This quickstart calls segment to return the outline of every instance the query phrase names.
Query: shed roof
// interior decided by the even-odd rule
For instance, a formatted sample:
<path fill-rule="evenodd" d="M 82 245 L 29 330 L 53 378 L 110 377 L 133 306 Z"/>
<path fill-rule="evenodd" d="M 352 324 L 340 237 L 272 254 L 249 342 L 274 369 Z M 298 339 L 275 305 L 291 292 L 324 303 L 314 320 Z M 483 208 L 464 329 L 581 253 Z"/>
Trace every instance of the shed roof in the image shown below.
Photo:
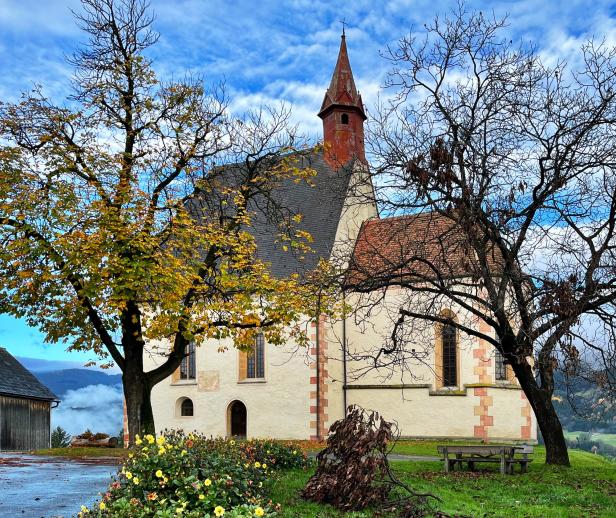
<path fill-rule="evenodd" d="M 30 399 L 59 400 L 59 398 L 44 385 L 29 371 L 20 363 L 5 349 L 0 347 L 0 394 L 5 395 L 21 397 Z"/>

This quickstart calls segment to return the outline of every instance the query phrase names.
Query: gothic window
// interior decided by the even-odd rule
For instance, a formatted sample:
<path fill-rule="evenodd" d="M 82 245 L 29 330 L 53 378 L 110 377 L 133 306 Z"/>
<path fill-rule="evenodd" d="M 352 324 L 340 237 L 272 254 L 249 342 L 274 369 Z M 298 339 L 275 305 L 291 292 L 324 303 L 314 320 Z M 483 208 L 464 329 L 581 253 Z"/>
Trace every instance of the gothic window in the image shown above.
<path fill-rule="evenodd" d="M 180 415 L 183 417 L 193 416 L 194 414 L 194 408 L 192 400 L 188 398 L 184 398 L 181 403 L 180 408 L 181 410 Z"/>
<path fill-rule="evenodd" d="M 341 123 L 344 124 L 348 124 L 349 122 L 349 118 L 348 114 L 344 113 L 341 116 Z"/>
<path fill-rule="evenodd" d="M 495 380 L 507 380 L 507 368 L 504 359 L 504 357 L 501 352 L 495 349 Z"/>
<path fill-rule="evenodd" d="M 259 334 L 256 338 L 251 352 L 248 353 L 247 358 L 247 378 L 264 378 L 264 338 L 263 334 Z"/>
<path fill-rule="evenodd" d="M 182 360 L 180 367 L 180 374 L 179 378 L 182 380 L 192 380 L 196 379 L 196 369 L 195 346 L 194 342 L 189 342 L 187 349 L 187 353 Z"/>
<path fill-rule="evenodd" d="M 457 367 L 457 331 L 452 322 L 447 324 L 443 325 L 441 334 L 442 348 L 442 382 L 444 387 L 456 387 L 458 382 Z"/>

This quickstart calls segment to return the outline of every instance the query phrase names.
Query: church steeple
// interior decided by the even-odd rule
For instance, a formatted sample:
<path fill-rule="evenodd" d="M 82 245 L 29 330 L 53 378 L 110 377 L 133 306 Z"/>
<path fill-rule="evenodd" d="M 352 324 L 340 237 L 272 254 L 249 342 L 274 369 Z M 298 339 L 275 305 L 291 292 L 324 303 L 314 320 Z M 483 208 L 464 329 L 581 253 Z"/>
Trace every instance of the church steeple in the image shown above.
<path fill-rule="evenodd" d="M 356 88 L 348 56 L 345 34 L 343 32 L 337 61 L 328 90 L 327 90 L 318 116 L 323 120 L 323 124 L 326 159 L 331 166 L 337 169 L 353 158 L 358 158 L 365 163 L 364 138 L 363 123 L 366 117 L 361 96 Z"/>

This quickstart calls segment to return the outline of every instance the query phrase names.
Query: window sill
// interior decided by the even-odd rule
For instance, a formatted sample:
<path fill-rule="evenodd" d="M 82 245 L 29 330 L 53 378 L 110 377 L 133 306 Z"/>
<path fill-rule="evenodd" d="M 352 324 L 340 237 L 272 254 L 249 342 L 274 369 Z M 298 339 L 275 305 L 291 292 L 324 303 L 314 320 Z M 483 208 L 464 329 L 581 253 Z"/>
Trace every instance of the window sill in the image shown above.
<path fill-rule="evenodd" d="M 172 386 L 191 386 L 195 385 L 196 386 L 198 384 L 196 379 L 194 380 L 178 380 L 171 383 Z"/>
<path fill-rule="evenodd" d="M 466 389 L 461 389 L 457 387 L 444 387 L 434 390 L 430 390 L 429 393 L 430 396 L 466 396 Z"/>
<path fill-rule="evenodd" d="M 237 384 L 253 384 L 266 383 L 266 379 L 264 378 L 245 378 L 247 379 L 238 380 Z"/>
<path fill-rule="evenodd" d="M 497 380 L 493 383 L 478 383 L 464 384 L 465 388 L 497 388 L 502 389 L 521 390 L 521 386 L 508 380 Z"/>

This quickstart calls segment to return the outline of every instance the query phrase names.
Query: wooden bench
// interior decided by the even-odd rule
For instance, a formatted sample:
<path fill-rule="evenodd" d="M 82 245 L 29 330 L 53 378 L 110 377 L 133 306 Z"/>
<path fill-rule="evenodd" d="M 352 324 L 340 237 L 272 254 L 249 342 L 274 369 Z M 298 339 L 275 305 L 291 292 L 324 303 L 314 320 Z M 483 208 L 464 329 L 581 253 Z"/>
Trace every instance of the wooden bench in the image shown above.
<path fill-rule="evenodd" d="M 500 474 L 513 474 L 515 465 L 519 463 L 521 472 L 527 472 L 528 464 L 533 461 L 529 457 L 533 452 L 533 447 L 525 445 L 474 445 L 462 446 L 440 445 L 436 448 L 443 458 L 445 472 L 454 471 L 457 465 L 462 470 L 463 463 L 467 463 L 469 469 L 474 470 L 476 463 L 500 463 Z"/>

